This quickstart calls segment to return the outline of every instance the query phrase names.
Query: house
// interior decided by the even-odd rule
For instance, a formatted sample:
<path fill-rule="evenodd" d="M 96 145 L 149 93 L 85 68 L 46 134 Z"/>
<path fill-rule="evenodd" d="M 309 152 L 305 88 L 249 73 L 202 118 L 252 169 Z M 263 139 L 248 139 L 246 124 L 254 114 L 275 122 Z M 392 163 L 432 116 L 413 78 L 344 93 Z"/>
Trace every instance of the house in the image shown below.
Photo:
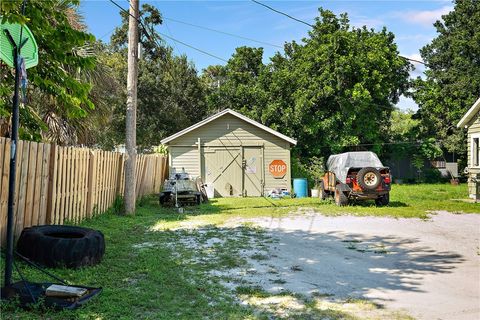
<path fill-rule="evenodd" d="M 293 139 L 284 135 L 233 110 L 226 109 L 162 140 L 162 143 L 168 146 L 170 172 L 174 171 L 178 172 L 183 170 L 195 177 L 201 176 L 206 186 L 214 189 L 215 196 L 262 196 L 272 189 L 280 189 L 291 190 L 290 148 L 298 143 Z"/>
<path fill-rule="evenodd" d="M 468 167 L 468 182 L 469 196 L 476 201 L 480 201 L 480 97 L 467 112 L 459 122 L 456 127 L 460 128 L 464 127 L 468 129 L 467 147 Z"/>

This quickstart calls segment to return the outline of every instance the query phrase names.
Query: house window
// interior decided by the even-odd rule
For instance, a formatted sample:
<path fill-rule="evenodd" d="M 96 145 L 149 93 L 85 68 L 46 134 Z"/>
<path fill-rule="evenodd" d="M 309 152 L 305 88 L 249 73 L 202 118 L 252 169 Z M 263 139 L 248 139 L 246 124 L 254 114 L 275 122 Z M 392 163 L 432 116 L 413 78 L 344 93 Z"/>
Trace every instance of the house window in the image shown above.
<path fill-rule="evenodd" d="M 472 138 L 472 165 L 476 167 L 480 165 L 479 161 L 480 153 L 480 138 L 478 137 L 474 137 L 476 138 Z"/>

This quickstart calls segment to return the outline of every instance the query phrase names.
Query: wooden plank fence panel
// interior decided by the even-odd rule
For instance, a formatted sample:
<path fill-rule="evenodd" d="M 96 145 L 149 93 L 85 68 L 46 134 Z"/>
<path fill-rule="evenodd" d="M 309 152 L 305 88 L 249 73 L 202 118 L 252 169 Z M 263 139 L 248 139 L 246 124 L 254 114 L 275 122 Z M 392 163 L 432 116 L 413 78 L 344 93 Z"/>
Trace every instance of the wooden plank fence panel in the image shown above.
<path fill-rule="evenodd" d="M 23 141 L 19 141 L 17 147 L 17 163 L 15 199 L 15 237 L 19 236 L 24 227 L 42 224 L 62 224 L 66 221 L 77 223 L 96 214 L 108 211 L 118 195 L 123 195 L 125 179 L 124 169 L 125 161 L 125 154 L 84 148 L 64 147 L 42 143 Z M 163 156 L 139 154 L 137 158 L 135 169 L 135 185 L 137 199 L 146 195 L 158 192 L 165 178 L 167 162 Z M 8 186 L 11 144 L 10 139 L 0 138 L 0 241 L 4 241 L 6 236 L 6 221 L 8 202 Z"/>
<path fill-rule="evenodd" d="M 86 210 L 87 190 L 88 167 L 88 150 L 86 149 L 82 149 L 82 165 L 83 169 L 82 182 L 82 208 L 81 206 L 82 214 L 82 219 L 88 218 L 87 217 Z"/>
<path fill-rule="evenodd" d="M 36 163 L 38 143 L 32 142 L 30 144 L 28 162 L 28 168 L 26 184 L 27 184 L 25 198 L 25 209 L 24 222 L 23 227 L 27 227 L 31 226 L 33 201 L 34 193 L 35 183 Z"/>
<path fill-rule="evenodd" d="M 37 146 L 36 166 L 35 175 L 35 180 L 33 192 L 32 209 L 32 214 L 31 218 L 30 225 L 38 225 L 38 222 L 40 214 L 40 208 L 41 188 L 42 184 L 41 183 L 43 167 L 44 145 L 43 143 L 38 143 Z"/>
<path fill-rule="evenodd" d="M 61 189 L 60 204 L 58 210 L 58 223 L 63 224 L 65 219 L 68 219 L 68 214 L 66 211 L 66 203 L 67 181 L 67 160 L 68 150 L 66 147 L 62 147 L 59 156 L 59 161 L 62 163 L 60 177 L 61 183 Z"/>
<path fill-rule="evenodd" d="M 41 190 L 40 199 L 39 209 L 38 224 L 42 225 L 47 223 L 47 202 L 49 194 L 49 175 L 50 171 L 49 169 L 51 150 L 51 145 L 47 144 L 44 144 L 42 160 L 41 186 Z"/>
<path fill-rule="evenodd" d="M 16 188 L 18 193 L 18 200 L 16 203 L 16 221 L 15 236 L 18 236 L 22 230 L 25 216 L 25 200 L 27 185 L 28 163 L 30 146 L 30 142 L 24 142 L 22 148 L 22 156 L 21 161 L 18 162 L 19 180 L 17 180 Z"/>
<path fill-rule="evenodd" d="M 87 189 L 87 204 L 86 209 L 87 213 L 87 217 L 92 217 L 95 203 L 96 191 L 96 162 L 95 153 L 94 151 L 90 151 L 89 156 L 89 163 Z"/>
<path fill-rule="evenodd" d="M 72 160 L 71 158 L 72 166 L 72 170 L 71 168 L 72 173 L 70 178 L 71 182 L 71 194 L 70 199 L 71 205 L 70 203 L 71 213 L 71 219 L 73 222 L 77 222 L 77 213 L 76 208 L 77 210 L 78 192 L 77 187 L 78 181 L 77 177 L 78 173 L 78 161 L 77 156 L 78 156 L 76 148 L 72 148 Z"/>
<path fill-rule="evenodd" d="M 1 191 L 0 194 L 0 222 L 1 226 L 0 235 L 0 241 L 2 244 L 5 238 L 6 240 L 6 226 L 8 207 L 8 191 L 10 163 L 11 149 L 11 144 L 9 140 L 1 138 L 3 151 L 4 156 L 3 160 L 0 156 L 0 161 L 2 164 L 2 172 L 0 176 Z"/>

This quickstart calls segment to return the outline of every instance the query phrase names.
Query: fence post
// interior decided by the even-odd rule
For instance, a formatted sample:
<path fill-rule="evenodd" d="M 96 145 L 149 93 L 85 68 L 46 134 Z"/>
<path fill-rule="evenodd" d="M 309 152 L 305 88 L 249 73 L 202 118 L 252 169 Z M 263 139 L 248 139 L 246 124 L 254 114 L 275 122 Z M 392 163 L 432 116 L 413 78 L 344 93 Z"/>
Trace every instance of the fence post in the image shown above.
<path fill-rule="evenodd" d="M 90 151 L 88 170 L 87 195 L 87 215 L 89 219 L 93 216 L 94 202 L 96 191 L 96 178 L 95 174 L 96 170 L 96 156 L 94 151 Z"/>
<path fill-rule="evenodd" d="M 51 224 L 55 222 L 54 213 L 54 206 L 56 201 L 57 193 L 56 186 L 57 186 L 56 182 L 57 166 L 57 145 L 53 142 L 50 149 L 50 155 L 48 169 L 48 182 L 47 197 L 46 220 L 46 224 Z"/>

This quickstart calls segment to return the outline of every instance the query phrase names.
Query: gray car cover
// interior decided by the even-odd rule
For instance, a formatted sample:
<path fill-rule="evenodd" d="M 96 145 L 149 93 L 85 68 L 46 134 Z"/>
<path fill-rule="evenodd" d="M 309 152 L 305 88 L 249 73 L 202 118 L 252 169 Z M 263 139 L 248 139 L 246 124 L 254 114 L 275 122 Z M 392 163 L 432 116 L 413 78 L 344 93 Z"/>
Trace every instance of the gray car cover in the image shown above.
<path fill-rule="evenodd" d="M 383 164 L 381 162 L 376 154 L 372 152 L 366 151 L 362 151 L 360 152 L 349 152 L 340 154 L 332 155 L 328 158 L 327 165 L 327 170 L 335 173 L 337 179 L 339 179 L 342 183 L 346 183 L 346 179 L 349 168 L 354 168 L 373 167 L 377 169 L 384 168 Z"/>

